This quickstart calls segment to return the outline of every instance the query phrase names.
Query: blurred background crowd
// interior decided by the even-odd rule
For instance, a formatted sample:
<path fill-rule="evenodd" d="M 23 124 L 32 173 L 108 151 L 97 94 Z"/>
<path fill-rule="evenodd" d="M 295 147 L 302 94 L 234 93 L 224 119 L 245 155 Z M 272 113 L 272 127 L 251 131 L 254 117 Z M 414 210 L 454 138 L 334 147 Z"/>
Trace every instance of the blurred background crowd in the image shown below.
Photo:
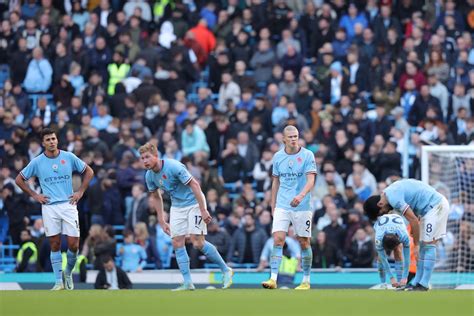
<path fill-rule="evenodd" d="M 25 271 L 33 262 L 37 271 L 50 271 L 49 246 L 45 239 L 40 206 L 22 193 L 13 180 L 29 161 L 42 152 L 39 134 L 43 127 L 57 128 L 61 149 L 71 151 L 95 169 L 95 177 L 79 206 L 82 262 L 98 269 L 101 258 L 112 256 L 125 271 L 175 267 L 170 238 L 163 233 L 148 205 L 148 197 L 144 183 L 144 171 L 136 148 L 148 141 L 155 143 L 162 157 L 181 160 L 202 186 L 213 221 L 208 228 L 208 237 L 227 261 L 239 266 L 266 268 L 271 247 L 270 174 L 273 154 L 282 147 L 282 128 L 289 124 L 299 127 L 301 145 L 314 152 L 319 172 L 310 200 L 314 213 L 313 238 L 314 268 L 347 267 L 373 267 L 374 258 L 373 229 L 362 213 L 362 202 L 401 176 L 420 178 L 420 145 L 425 144 L 473 145 L 474 135 L 474 1 L 423 0 L 221 0 L 128 0 L 0 0 L 0 160 L 0 243 L 21 245 L 34 240 L 27 259 L 19 258 L 17 271 Z M 463 239 L 462 245 L 469 254 L 472 223 L 470 219 L 453 238 Z M 285 250 L 289 258 L 298 258 L 300 250 L 291 233 Z M 206 266 L 206 259 L 189 248 L 192 268 Z M 78 175 L 73 180 L 77 188 L 81 183 Z M 30 180 L 31 187 L 39 191 L 38 184 Z"/>

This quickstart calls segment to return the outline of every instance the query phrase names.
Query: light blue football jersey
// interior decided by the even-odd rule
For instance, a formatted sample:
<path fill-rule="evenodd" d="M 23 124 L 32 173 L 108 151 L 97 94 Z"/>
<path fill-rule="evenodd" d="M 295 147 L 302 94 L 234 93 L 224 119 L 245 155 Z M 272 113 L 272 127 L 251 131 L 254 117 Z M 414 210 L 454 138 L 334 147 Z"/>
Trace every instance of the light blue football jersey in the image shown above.
<path fill-rule="evenodd" d="M 83 173 L 88 165 L 71 152 L 60 150 L 58 156 L 51 158 L 48 157 L 43 153 L 33 159 L 20 173 L 25 181 L 34 176 L 38 178 L 42 192 L 45 196 L 49 197 L 49 205 L 67 202 L 69 201 L 69 197 L 73 194 L 72 177 L 72 173 L 75 172 Z"/>
<path fill-rule="evenodd" d="M 434 188 L 423 182 L 412 179 L 402 179 L 393 183 L 384 190 L 384 192 L 389 203 L 394 209 L 396 211 L 403 215 L 409 206 L 417 216 L 424 217 L 430 210 L 442 201 L 442 195 L 435 190 Z"/>
<path fill-rule="evenodd" d="M 408 231 L 403 217 L 397 214 L 387 214 L 378 218 L 378 219 L 374 226 L 375 234 L 375 243 L 377 250 L 383 249 L 382 244 L 383 237 L 387 234 L 395 234 L 398 236 L 404 247 L 409 247 L 410 244 Z"/>
<path fill-rule="evenodd" d="M 272 173 L 274 177 L 279 177 L 280 184 L 277 195 L 276 203 L 276 207 L 289 211 L 307 211 L 311 210 L 310 205 L 310 193 L 308 193 L 297 207 L 292 207 L 290 204 L 294 197 L 296 197 L 303 189 L 306 183 L 306 175 L 309 173 L 317 174 L 318 173 L 316 164 L 313 153 L 305 148 L 301 147 L 299 152 L 295 154 L 287 154 L 284 148 L 275 153 L 273 160 L 273 168 Z"/>
<path fill-rule="evenodd" d="M 394 275 L 391 269 L 383 246 L 383 239 L 386 234 L 394 234 L 398 236 L 403 246 L 403 271 L 402 278 L 406 279 L 409 273 L 410 257 L 410 241 L 406 223 L 403 217 L 397 214 L 387 214 L 378 218 L 378 219 L 374 226 L 375 234 L 375 244 L 379 259 L 385 271 L 391 279 Z"/>
<path fill-rule="evenodd" d="M 157 173 L 152 170 L 147 170 L 145 177 L 147 187 L 150 192 L 154 192 L 159 188 L 170 194 L 173 207 L 187 207 L 198 203 L 190 187 L 187 185 L 192 179 L 191 175 L 183 164 L 176 160 L 172 159 L 162 159 L 162 169 Z"/>

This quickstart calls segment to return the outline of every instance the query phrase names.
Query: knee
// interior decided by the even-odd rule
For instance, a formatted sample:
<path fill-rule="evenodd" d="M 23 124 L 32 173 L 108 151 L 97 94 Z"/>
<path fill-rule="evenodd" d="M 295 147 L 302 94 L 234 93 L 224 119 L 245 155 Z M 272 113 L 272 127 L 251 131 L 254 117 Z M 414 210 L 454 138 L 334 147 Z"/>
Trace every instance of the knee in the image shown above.
<path fill-rule="evenodd" d="M 175 249 L 184 247 L 184 239 L 178 238 L 173 238 L 172 241 L 173 248 Z"/>
<path fill-rule="evenodd" d="M 56 241 L 50 241 L 50 243 L 51 251 L 55 252 L 60 251 L 60 242 Z"/>
<path fill-rule="evenodd" d="M 281 236 L 274 236 L 274 246 L 276 246 L 283 247 L 285 242 L 285 238 Z"/>
<path fill-rule="evenodd" d="M 206 241 L 202 238 L 193 238 L 192 241 L 193 246 L 195 249 L 202 250 L 204 246 L 205 242 Z"/>
<path fill-rule="evenodd" d="M 78 250 L 78 245 L 76 244 L 72 244 L 68 246 L 68 247 L 71 252 L 76 253 Z"/>
<path fill-rule="evenodd" d="M 308 238 L 298 238 L 302 251 L 303 250 L 310 248 L 311 244 L 310 243 L 310 239 Z"/>

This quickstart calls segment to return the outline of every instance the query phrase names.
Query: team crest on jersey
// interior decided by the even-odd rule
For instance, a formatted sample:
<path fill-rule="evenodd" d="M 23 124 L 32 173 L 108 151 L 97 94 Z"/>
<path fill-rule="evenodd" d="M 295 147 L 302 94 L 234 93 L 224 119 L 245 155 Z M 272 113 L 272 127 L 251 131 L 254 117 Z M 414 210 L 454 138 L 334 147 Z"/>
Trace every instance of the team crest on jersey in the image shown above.
<path fill-rule="evenodd" d="M 58 165 L 57 164 L 53 164 L 52 167 L 52 168 L 54 172 L 58 172 Z"/>
<path fill-rule="evenodd" d="M 288 163 L 289 168 L 292 169 L 293 165 L 294 165 L 294 161 L 292 160 L 291 159 Z"/>

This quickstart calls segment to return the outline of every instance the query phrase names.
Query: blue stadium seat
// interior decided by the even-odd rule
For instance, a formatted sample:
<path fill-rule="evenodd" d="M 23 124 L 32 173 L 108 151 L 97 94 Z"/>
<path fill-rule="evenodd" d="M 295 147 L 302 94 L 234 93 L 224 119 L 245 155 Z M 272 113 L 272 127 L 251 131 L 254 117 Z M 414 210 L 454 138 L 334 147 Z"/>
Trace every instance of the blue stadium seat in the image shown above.
<path fill-rule="evenodd" d="M 0 65 L 0 89 L 3 89 L 5 81 L 10 77 L 10 70 L 9 65 L 5 64 L 1 64 L 3 65 Z"/>

